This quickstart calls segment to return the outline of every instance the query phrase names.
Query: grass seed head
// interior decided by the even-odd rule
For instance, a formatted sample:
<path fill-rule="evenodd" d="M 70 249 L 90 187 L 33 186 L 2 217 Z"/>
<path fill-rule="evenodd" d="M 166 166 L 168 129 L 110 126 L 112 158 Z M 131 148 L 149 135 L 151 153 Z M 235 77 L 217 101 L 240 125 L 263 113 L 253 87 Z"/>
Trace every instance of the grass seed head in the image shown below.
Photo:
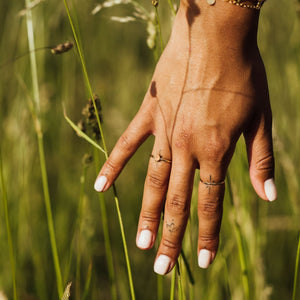
<path fill-rule="evenodd" d="M 93 161 L 93 156 L 89 154 L 85 153 L 82 159 L 82 163 L 85 167 L 86 166 L 90 165 Z"/>
<path fill-rule="evenodd" d="M 152 4 L 154 7 L 158 7 L 159 3 L 159 1 L 157 0 L 152 0 Z"/>
<path fill-rule="evenodd" d="M 73 48 L 73 43 L 69 42 L 64 42 L 66 43 L 60 44 L 52 48 L 51 49 L 51 53 L 56 55 L 57 54 L 61 54 L 66 52 Z"/>
<path fill-rule="evenodd" d="M 93 104 L 93 100 L 90 98 L 88 101 L 87 105 L 83 108 L 82 113 L 83 118 L 78 122 L 78 126 L 83 132 L 87 134 L 91 134 L 96 140 L 100 140 L 101 138 L 100 132 L 95 111 L 95 108 Z M 96 107 L 100 120 L 101 123 L 102 121 L 102 109 L 100 100 L 98 96 L 94 94 L 94 99 Z"/>
<path fill-rule="evenodd" d="M 70 291 L 72 283 L 73 282 L 69 282 L 66 287 L 64 293 L 62 297 L 62 300 L 69 300 L 69 299 L 71 295 Z"/>

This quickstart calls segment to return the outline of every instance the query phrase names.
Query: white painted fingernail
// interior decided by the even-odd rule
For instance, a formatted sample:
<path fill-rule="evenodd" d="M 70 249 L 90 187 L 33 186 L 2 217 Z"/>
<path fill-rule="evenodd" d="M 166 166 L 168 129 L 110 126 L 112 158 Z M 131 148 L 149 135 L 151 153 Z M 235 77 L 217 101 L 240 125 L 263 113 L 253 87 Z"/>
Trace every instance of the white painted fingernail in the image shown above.
<path fill-rule="evenodd" d="M 264 188 L 266 196 L 269 201 L 273 201 L 277 199 L 277 191 L 274 180 L 273 178 L 269 179 L 264 182 Z"/>
<path fill-rule="evenodd" d="M 142 230 L 140 233 L 139 238 L 137 242 L 137 245 L 139 248 L 146 249 L 150 247 L 152 240 L 152 232 L 149 230 Z"/>
<path fill-rule="evenodd" d="M 164 255 L 160 255 L 155 262 L 154 266 L 154 270 L 157 274 L 164 275 L 168 272 L 170 266 L 171 260 L 168 256 Z"/>
<path fill-rule="evenodd" d="M 208 268 L 211 262 L 211 252 L 209 250 L 205 249 L 201 249 L 199 253 L 198 260 L 198 264 L 200 268 L 204 268 L 204 269 Z"/>
<path fill-rule="evenodd" d="M 107 183 L 107 178 L 105 176 L 101 176 L 97 178 L 94 185 L 94 189 L 99 192 L 102 192 L 106 183 Z"/>

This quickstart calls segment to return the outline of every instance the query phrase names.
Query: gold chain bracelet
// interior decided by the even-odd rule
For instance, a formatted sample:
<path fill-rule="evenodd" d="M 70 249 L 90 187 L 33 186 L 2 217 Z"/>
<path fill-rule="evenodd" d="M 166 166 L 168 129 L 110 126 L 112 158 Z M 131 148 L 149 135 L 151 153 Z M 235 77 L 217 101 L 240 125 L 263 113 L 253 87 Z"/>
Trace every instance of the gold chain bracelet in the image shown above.
<path fill-rule="evenodd" d="M 260 10 L 262 6 L 265 1 L 266 0 L 225 0 L 225 1 L 236 5 L 241 7 L 255 9 Z"/>

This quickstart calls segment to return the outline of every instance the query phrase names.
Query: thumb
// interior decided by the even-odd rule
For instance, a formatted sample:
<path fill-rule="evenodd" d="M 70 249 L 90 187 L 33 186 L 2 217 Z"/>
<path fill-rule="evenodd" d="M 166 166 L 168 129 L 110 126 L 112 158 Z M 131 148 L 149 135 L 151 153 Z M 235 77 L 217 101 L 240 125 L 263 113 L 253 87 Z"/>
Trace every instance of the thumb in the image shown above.
<path fill-rule="evenodd" d="M 265 200 L 272 201 L 276 200 L 277 196 L 277 192 L 274 180 L 274 158 L 273 154 L 272 133 L 272 121 L 266 121 L 266 119 L 262 118 L 252 132 L 244 133 L 247 149 L 248 158 L 250 171 L 250 178 L 253 186 L 256 192 L 261 198 Z"/>

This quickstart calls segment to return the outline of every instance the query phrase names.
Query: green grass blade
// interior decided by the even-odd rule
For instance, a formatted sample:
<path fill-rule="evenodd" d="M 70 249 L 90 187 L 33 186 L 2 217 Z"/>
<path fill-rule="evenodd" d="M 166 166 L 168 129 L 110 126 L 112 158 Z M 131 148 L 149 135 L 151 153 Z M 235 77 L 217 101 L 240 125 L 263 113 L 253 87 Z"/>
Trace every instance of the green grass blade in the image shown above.
<path fill-rule="evenodd" d="M 80 299 L 80 276 L 81 273 L 80 270 L 81 257 L 82 253 L 81 246 L 82 224 L 83 211 L 84 195 L 84 190 L 86 178 L 87 168 L 88 168 L 87 164 L 83 163 L 83 168 L 82 175 L 80 179 L 80 192 L 78 209 L 76 227 L 75 232 L 73 236 L 75 237 L 76 235 L 76 228 L 77 230 L 77 236 L 76 247 L 77 251 L 76 262 L 76 281 L 75 288 L 76 286 L 75 297 L 76 299 Z M 71 244 L 72 248 L 73 248 L 73 243 Z M 72 253 L 72 249 L 71 248 L 70 253 Z M 72 255 L 70 255 L 71 259 Z M 70 262 L 71 264 L 71 260 L 70 258 Z"/>
<path fill-rule="evenodd" d="M 186 300 L 185 294 L 184 291 L 184 278 L 183 273 L 181 269 L 181 259 L 180 256 L 177 262 L 177 266 L 178 282 L 178 299 L 181 300 Z"/>
<path fill-rule="evenodd" d="M 66 0 L 63 0 L 67 14 L 77 48 L 78 52 L 86 85 L 94 106 L 96 116 L 102 142 L 105 156 L 106 160 L 108 157 L 108 153 L 104 135 L 102 127 L 96 105 L 92 89 L 87 71 L 86 65 L 84 60 L 83 53 L 79 41 L 70 12 L 68 4 Z M 132 299 L 135 299 L 135 295 L 130 264 L 127 247 L 123 223 L 119 206 L 119 201 L 117 196 L 116 189 L 115 185 L 113 185 L 113 189 L 115 202 L 118 216 L 119 222 L 122 238 L 126 263 L 131 295 Z"/>
<path fill-rule="evenodd" d="M 82 300 L 88 299 L 87 298 L 87 297 L 89 293 L 90 286 L 92 274 L 92 263 L 90 263 L 88 268 L 87 277 L 84 289 L 84 294 L 83 292 Z"/>
<path fill-rule="evenodd" d="M 34 112 L 35 116 L 37 116 L 37 120 L 33 120 L 35 126 L 38 142 L 38 146 L 42 179 L 44 198 L 48 227 L 50 238 L 51 247 L 53 258 L 56 277 L 58 294 L 60 299 L 63 294 L 63 288 L 61 272 L 56 242 L 50 198 L 46 166 L 45 154 L 43 140 L 43 136 L 38 115 L 40 104 L 40 99 L 38 85 L 38 81 L 36 59 L 34 49 L 34 35 L 32 19 L 32 15 L 30 9 L 26 13 L 27 34 L 30 54 L 31 71 L 33 91 L 34 101 L 34 105 L 32 108 Z M 30 4 L 30 0 L 25 0 L 26 6 L 27 8 Z"/>
<path fill-rule="evenodd" d="M 79 136 L 84 139 L 93 146 L 104 153 L 105 154 L 106 154 L 105 150 L 93 140 L 86 134 L 76 125 L 70 120 L 66 114 L 65 109 L 64 112 L 64 117 L 66 120 L 78 135 Z"/>
<path fill-rule="evenodd" d="M 157 6 L 159 5 L 156 5 L 155 7 L 154 5 L 156 18 L 156 23 L 159 36 L 161 50 L 161 54 L 163 52 L 164 48 L 163 38 L 162 37 L 161 24 L 160 20 Z"/>
<path fill-rule="evenodd" d="M 168 0 L 168 3 L 171 10 L 174 16 L 175 14 L 176 16 L 176 11 L 174 7 L 174 4 L 172 0 Z"/>
<path fill-rule="evenodd" d="M 113 186 L 115 203 L 117 211 L 121 233 L 124 251 L 127 268 L 131 295 L 131 299 L 133 300 L 135 299 L 135 295 L 133 283 L 131 270 L 129 257 L 128 254 L 127 244 L 125 234 L 122 218 L 119 206 L 119 201 L 118 199 L 116 189 L 114 184 Z"/>
<path fill-rule="evenodd" d="M 164 292 L 163 294 L 164 286 L 164 277 L 160 275 L 156 275 L 157 279 L 157 300 L 163 300 L 164 298 Z M 159 227 L 157 236 L 156 241 L 156 251 L 157 251 L 159 246 L 158 245 L 158 241 L 160 241 L 162 236 L 163 218 L 163 212 L 161 215 L 160 225 Z"/>
<path fill-rule="evenodd" d="M 35 51 L 34 33 L 31 9 L 27 9 L 26 12 L 26 16 L 27 34 L 29 47 L 31 72 L 34 101 L 36 108 L 37 112 L 39 112 L 40 108 L 40 102 L 39 91 L 38 82 L 37 67 Z M 25 0 L 25 2 L 26 8 L 31 7 L 31 1 L 29 0 Z"/>
<path fill-rule="evenodd" d="M 163 277 L 158 275 L 157 276 L 157 300 L 163 300 Z"/>
<path fill-rule="evenodd" d="M 229 193 L 230 203 L 231 203 L 234 215 L 234 229 L 236 237 L 238 249 L 239 258 L 242 274 L 242 280 L 244 292 L 244 296 L 246 300 L 250 299 L 249 277 L 249 272 L 246 261 L 246 255 L 243 244 L 243 238 L 240 226 L 237 221 L 236 210 L 234 204 L 232 187 L 229 173 L 228 171 L 227 180 L 227 184 Z"/>
<path fill-rule="evenodd" d="M 66 0 L 63 0 L 68 17 L 71 28 L 78 52 L 81 64 L 85 82 L 86 86 L 92 100 L 94 108 L 98 126 L 100 131 L 101 139 L 103 144 L 104 152 L 106 159 L 108 158 L 108 153 L 104 137 L 102 126 L 100 121 L 100 117 L 96 106 L 95 99 L 90 82 L 87 71 L 82 49 L 79 40 L 78 35 L 75 29 L 75 28 L 70 12 L 69 7 Z"/>
<path fill-rule="evenodd" d="M 105 203 L 104 194 L 102 193 L 98 193 L 98 195 L 100 206 L 101 217 L 103 230 L 104 240 L 105 251 L 107 260 L 108 273 L 109 277 L 111 292 L 111 298 L 112 300 L 116 300 L 117 298 L 116 278 L 114 268 L 112 252 L 110 239 L 108 223 L 107 212 Z M 99 163 L 99 154 L 94 147 L 95 166 L 97 171 Z"/>
<path fill-rule="evenodd" d="M 12 276 L 14 300 L 18 299 L 17 298 L 16 274 L 15 260 L 14 253 L 12 238 L 8 211 L 8 203 L 7 196 L 6 187 L 3 174 L 1 151 L 1 148 L 0 150 L 0 184 L 2 192 L 3 203 L 5 218 L 6 227 L 7 235 L 9 250 L 10 259 Z"/>
<path fill-rule="evenodd" d="M 50 196 L 48 182 L 47 172 L 46 167 L 46 163 L 44 151 L 43 137 L 40 132 L 38 135 L 38 146 L 39 150 L 40 164 L 42 176 L 43 189 L 44 193 L 44 198 L 46 209 L 47 220 L 51 246 L 54 263 L 54 265 L 56 276 L 57 286 L 59 297 L 61 298 L 63 294 L 63 288 L 61 271 L 58 254 L 56 241 L 53 218 L 51 206 Z"/>
<path fill-rule="evenodd" d="M 170 300 L 174 300 L 175 298 L 175 289 L 176 283 L 175 285 L 176 281 L 176 267 L 177 269 L 176 264 L 174 268 L 173 267 L 172 276 L 171 282 L 170 295 Z"/>
<path fill-rule="evenodd" d="M 294 278 L 293 289 L 293 298 L 291 299 L 296 300 L 297 283 L 298 279 L 298 273 L 300 257 L 300 231 L 298 234 L 298 244 L 296 257 L 295 268 Z"/>
<path fill-rule="evenodd" d="M 98 196 L 100 205 L 101 216 L 103 229 L 104 239 L 105 250 L 107 262 L 109 278 L 110 283 L 111 287 L 111 298 L 114 300 L 118 299 L 117 298 L 117 293 L 116 284 L 115 273 L 113 263 L 113 259 L 110 240 L 109 231 L 108 227 L 107 212 L 105 204 L 104 194 L 99 192 Z"/>
<path fill-rule="evenodd" d="M 190 267 L 187 259 L 183 250 L 181 250 L 181 256 L 183 260 L 183 262 L 185 266 L 188 276 L 189 280 L 189 281 L 193 286 L 195 283 L 195 281 Z"/>

